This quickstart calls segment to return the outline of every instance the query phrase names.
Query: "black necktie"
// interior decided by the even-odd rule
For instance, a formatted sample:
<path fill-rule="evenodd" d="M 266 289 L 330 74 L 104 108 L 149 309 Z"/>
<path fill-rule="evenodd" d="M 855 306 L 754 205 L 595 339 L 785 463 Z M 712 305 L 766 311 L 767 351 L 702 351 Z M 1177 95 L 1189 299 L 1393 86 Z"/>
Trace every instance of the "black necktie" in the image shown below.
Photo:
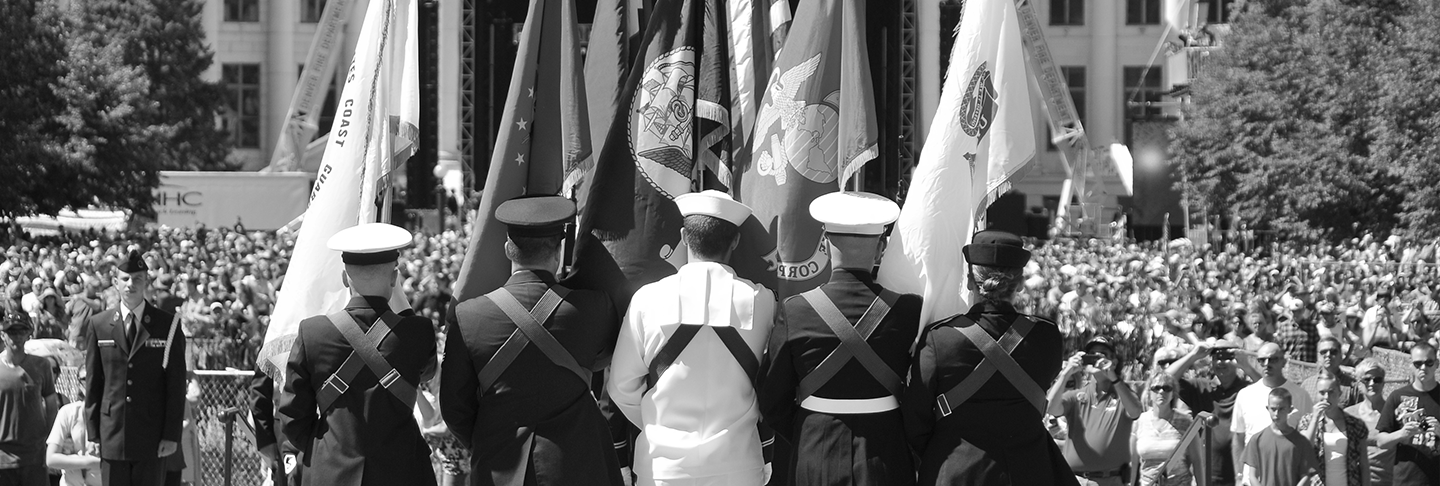
<path fill-rule="evenodd" d="M 127 343 L 133 346 L 137 331 L 138 326 L 136 322 L 137 316 L 132 312 L 127 320 L 126 327 L 126 337 Z"/>

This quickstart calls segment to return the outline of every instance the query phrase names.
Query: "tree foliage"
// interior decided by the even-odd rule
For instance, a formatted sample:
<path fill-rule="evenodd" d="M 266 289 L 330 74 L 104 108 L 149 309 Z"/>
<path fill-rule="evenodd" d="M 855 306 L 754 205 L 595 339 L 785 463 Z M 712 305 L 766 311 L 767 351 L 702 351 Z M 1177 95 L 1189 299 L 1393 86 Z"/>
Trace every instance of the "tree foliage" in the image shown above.
<path fill-rule="evenodd" d="M 1171 152 L 1191 181 L 1191 201 L 1216 213 L 1239 216 L 1256 227 L 1277 230 L 1297 237 L 1346 238 L 1365 232 L 1431 232 L 1440 215 L 1440 169 L 1433 167 L 1434 149 L 1420 150 L 1439 133 L 1434 90 L 1440 53 L 1429 39 L 1438 26 L 1430 0 L 1251 0 L 1231 21 L 1221 49 L 1213 52 L 1192 86 L 1193 100 L 1173 134 Z"/>
<path fill-rule="evenodd" d="M 215 123 L 223 102 L 223 88 L 199 77 L 213 62 L 199 17 L 204 4 L 197 0 L 89 0 L 81 3 L 55 0 L 0 0 L 0 98 L 0 177 L 8 186 L 0 195 L 0 215 L 52 214 L 62 209 L 97 205 L 128 209 L 143 214 L 152 213 L 153 190 L 159 183 L 158 170 L 226 169 L 231 145 Z"/>

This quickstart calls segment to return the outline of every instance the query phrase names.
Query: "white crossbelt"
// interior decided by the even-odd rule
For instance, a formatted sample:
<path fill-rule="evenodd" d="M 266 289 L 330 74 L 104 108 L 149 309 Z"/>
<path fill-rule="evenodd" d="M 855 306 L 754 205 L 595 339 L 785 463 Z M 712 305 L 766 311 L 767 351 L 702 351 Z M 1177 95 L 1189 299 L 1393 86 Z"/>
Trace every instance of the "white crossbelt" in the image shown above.
<path fill-rule="evenodd" d="M 813 411 L 832 414 L 864 414 L 884 412 L 897 409 L 899 405 L 898 400 L 893 396 L 889 396 L 867 399 L 829 399 L 812 395 L 801 402 L 800 407 Z"/>

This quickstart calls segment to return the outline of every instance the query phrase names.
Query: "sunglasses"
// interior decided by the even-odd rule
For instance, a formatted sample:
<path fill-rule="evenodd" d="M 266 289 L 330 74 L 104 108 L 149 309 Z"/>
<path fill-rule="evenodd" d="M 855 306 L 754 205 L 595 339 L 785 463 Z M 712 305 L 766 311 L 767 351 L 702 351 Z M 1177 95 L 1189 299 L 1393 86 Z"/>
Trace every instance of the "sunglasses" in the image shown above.
<path fill-rule="evenodd" d="M 1361 382 L 1365 384 L 1383 383 L 1385 379 L 1377 377 L 1371 377 L 1367 376 L 1360 379 Z"/>
<path fill-rule="evenodd" d="M 1326 349 L 1322 349 L 1318 350 L 1318 353 L 1324 355 L 1336 355 L 1340 354 L 1340 350 L 1335 348 L 1328 348 Z"/>
<path fill-rule="evenodd" d="M 1149 388 L 1151 392 L 1159 393 L 1163 393 L 1161 392 L 1167 393 L 1172 391 L 1175 389 L 1169 385 L 1156 385 Z"/>
<path fill-rule="evenodd" d="M 1437 363 L 1437 359 L 1428 359 L 1430 360 L 1416 361 L 1411 361 L 1415 368 L 1422 368 L 1435 366 Z"/>
<path fill-rule="evenodd" d="M 1282 357 L 1258 357 L 1257 360 L 1262 363 L 1265 363 L 1273 361 L 1279 361 L 1283 359 Z"/>
<path fill-rule="evenodd" d="M 1176 360 L 1172 359 L 1168 360 L 1162 360 L 1157 362 L 1157 366 L 1164 368 L 1168 367 L 1172 364 L 1176 362 Z"/>

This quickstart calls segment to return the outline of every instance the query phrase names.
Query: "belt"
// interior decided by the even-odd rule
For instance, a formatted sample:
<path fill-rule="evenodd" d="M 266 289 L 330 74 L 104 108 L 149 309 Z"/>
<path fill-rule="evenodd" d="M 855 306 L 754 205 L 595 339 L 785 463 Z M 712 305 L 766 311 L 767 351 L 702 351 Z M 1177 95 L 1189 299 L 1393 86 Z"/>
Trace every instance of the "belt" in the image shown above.
<path fill-rule="evenodd" d="M 1118 469 L 1115 470 L 1107 471 L 1079 472 L 1075 472 L 1076 476 L 1088 479 L 1096 479 L 1112 477 L 1121 475 L 1121 471 Z"/>
<path fill-rule="evenodd" d="M 893 396 L 889 396 L 867 399 L 828 399 L 812 395 L 801 402 L 800 407 L 813 411 L 832 414 L 864 414 L 885 412 L 897 409 L 899 405 L 898 400 Z"/>

